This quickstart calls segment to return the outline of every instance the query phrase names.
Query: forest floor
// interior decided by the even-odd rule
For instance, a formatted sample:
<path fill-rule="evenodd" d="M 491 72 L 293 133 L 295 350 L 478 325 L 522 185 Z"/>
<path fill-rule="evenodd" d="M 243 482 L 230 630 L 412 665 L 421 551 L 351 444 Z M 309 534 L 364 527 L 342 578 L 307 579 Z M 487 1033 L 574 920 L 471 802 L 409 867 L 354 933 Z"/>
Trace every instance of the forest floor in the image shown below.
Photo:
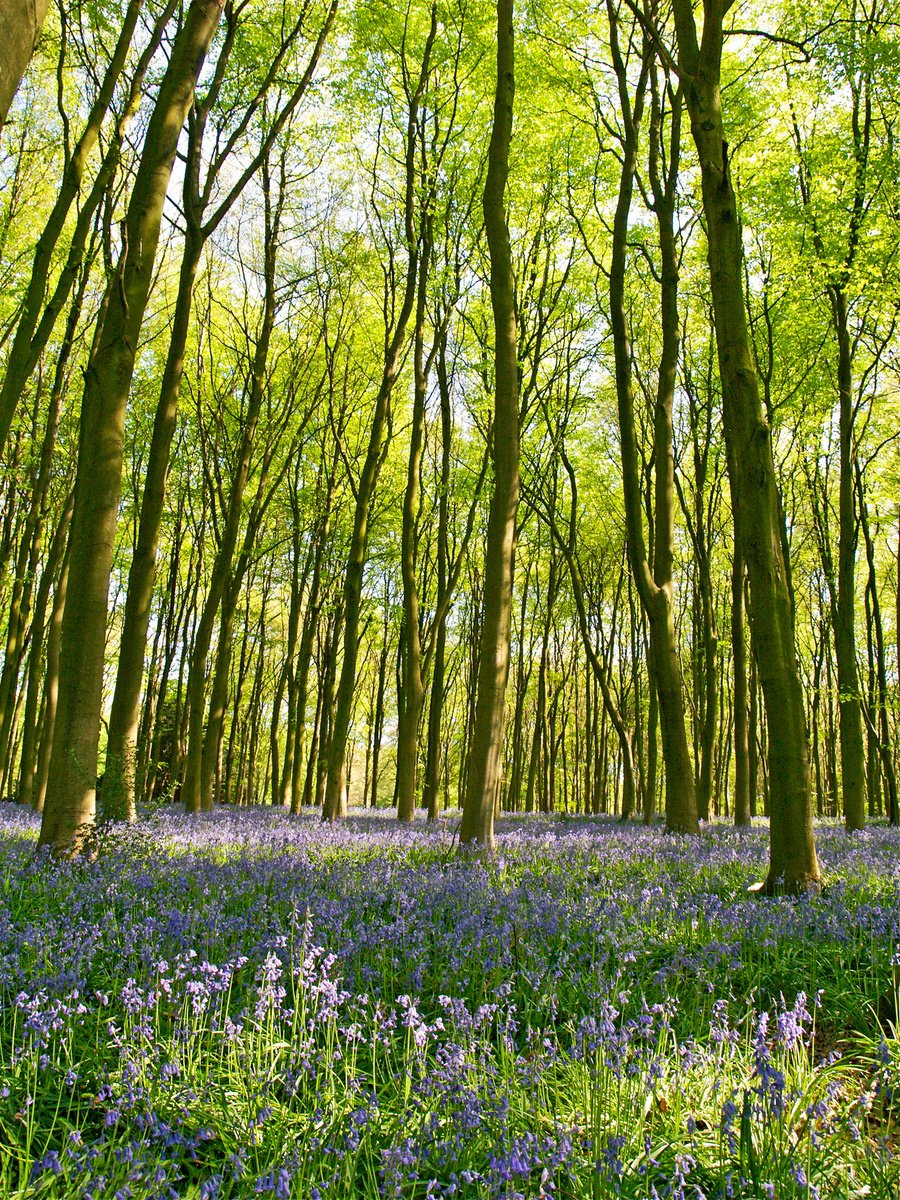
<path fill-rule="evenodd" d="M 603 819 L 513 818 L 501 821 L 493 860 L 459 858 L 453 818 L 407 830 L 384 814 L 356 815 L 333 829 L 275 811 L 223 809 L 195 821 L 162 810 L 102 840 L 97 861 L 53 865 L 35 852 L 36 818 L 4 804 L 0 822 L 0 1196 L 118 1199 L 235 1197 L 548 1197 L 889 1199 L 900 1195 L 896 956 L 900 918 L 900 831 L 877 827 L 851 837 L 831 825 L 816 830 L 827 887 L 800 900 L 753 898 L 746 889 L 765 872 L 767 830 L 712 826 L 696 841 Z"/>

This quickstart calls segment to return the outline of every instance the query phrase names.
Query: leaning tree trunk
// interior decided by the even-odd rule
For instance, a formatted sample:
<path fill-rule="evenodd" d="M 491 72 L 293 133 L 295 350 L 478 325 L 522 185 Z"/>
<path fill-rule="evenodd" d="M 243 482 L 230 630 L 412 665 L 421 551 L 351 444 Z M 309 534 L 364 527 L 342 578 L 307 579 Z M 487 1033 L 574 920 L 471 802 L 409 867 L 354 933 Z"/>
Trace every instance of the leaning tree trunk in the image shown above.
<path fill-rule="evenodd" d="M 123 253 L 108 287 L 94 337 L 83 397 L 71 539 L 68 600 L 63 620 L 58 705 L 40 843 L 52 845 L 58 854 L 79 853 L 84 834 L 95 822 L 96 781 L 109 583 L 121 487 L 125 414 L 140 330 L 150 288 L 164 204 L 180 133 L 194 96 L 196 80 L 221 17 L 224 0 L 193 0 L 175 42 L 150 120 L 123 228 Z"/>
<path fill-rule="evenodd" d="M 314 46 L 307 69 L 266 130 L 250 162 L 211 213 L 206 213 L 214 183 L 228 161 L 236 134 L 249 123 L 257 102 L 268 90 L 283 57 L 301 29 L 299 23 L 284 40 L 253 104 L 248 105 L 234 133 L 214 155 L 201 183 L 201 165 L 207 121 L 225 75 L 223 70 L 233 48 L 234 13 L 229 13 L 227 33 L 215 81 L 201 104 L 195 107 L 189 127 L 182 202 L 185 225 L 185 238 L 171 329 L 146 466 L 137 539 L 129 571 L 115 689 L 111 708 L 103 805 L 105 815 L 131 820 L 135 813 L 135 773 L 139 704 L 156 570 L 158 546 L 189 331 L 195 282 L 204 246 L 237 201 L 250 179 L 265 162 L 276 137 L 308 88 L 335 13 L 333 4 Z"/>
<path fill-rule="evenodd" d="M 49 4 L 48 0 L 4 0 L 0 6 L 0 129 L 5 123 L 12 101 L 36 47 Z"/>
<path fill-rule="evenodd" d="M 743 293 L 743 244 L 724 131 L 720 84 L 723 25 L 728 0 L 706 0 L 702 42 L 698 40 L 691 0 L 675 0 L 674 9 L 681 75 L 701 170 L 703 211 L 706 219 L 709 267 L 723 405 L 723 423 L 733 504 L 737 511 L 751 590 L 751 630 L 767 714 L 771 829 L 769 870 L 764 886 L 767 891 L 798 892 L 818 885 L 821 878 L 813 833 L 806 726 L 802 688 L 794 638 L 793 607 L 780 528 L 779 505 L 770 430 L 764 418 L 750 344 Z"/>
<path fill-rule="evenodd" d="M 477 693 L 467 785 L 459 840 L 463 845 L 475 843 L 490 851 L 493 845 L 494 810 L 501 779 L 506 685 L 508 680 L 516 518 L 519 493 L 519 392 L 513 263 L 504 200 L 512 132 L 514 88 L 513 0 L 497 0 L 497 78 L 487 173 L 483 196 L 483 209 L 490 260 L 490 289 L 495 335 L 495 385 L 492 448 L 494 487 L 490 505 L 484 572 L 484 604 Z"/>
<path fill-rule="evenodd" d="M 144 76 L 157 50 L 176 2 L 169 0 L 158 15 L 130 79 L 124 101 L 89 189 L 86 185 L 86 171 L 127 62 L 130 46 L 144 0 L 131 0 L 121 20 L 118 39 L 81 133 L 70 152 L 50 213 L 35 246 L 21 312 L 8 353 L 0 393 L 0 447 L 4 446 L 21 396 L 53 332 L 57 320 L 80 273 L 90 255 L 85 253 L 95 224 L 95 216 L 112 183 L 118 164 L 121 144 L 142 95 Z M 77 216 L 72 224 L 68 250 L 61 268 L 54 274 L 59 258 L 59 241 L 67 228 L 70 210 L 77 199 L 79 203 Z"/>

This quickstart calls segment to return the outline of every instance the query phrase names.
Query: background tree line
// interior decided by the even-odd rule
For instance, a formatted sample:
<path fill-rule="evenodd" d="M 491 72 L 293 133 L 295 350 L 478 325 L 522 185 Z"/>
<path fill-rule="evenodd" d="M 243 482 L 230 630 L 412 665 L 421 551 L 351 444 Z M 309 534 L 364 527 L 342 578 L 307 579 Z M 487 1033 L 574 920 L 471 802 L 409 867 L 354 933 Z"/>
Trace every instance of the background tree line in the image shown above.
<path fill-rule="evenodd" d="M 0 682 L 1 793 L 44 811 L 42 839 L 62 850 L 95 816 L 98 773 L 103 815 L 127 820 L 141 800 L 176 797 L 194 814 L 217 802 L 317 805 L 333 820 L 351 803 L 396 804 L 400 819 L 479 801 L 466 836 L 488 842 L 494 810 L 638 813 L 689 834 L 712 815 L 744 822 L 765 811 L 788 839 L 769 876 L 801 886 L 817 878 L 810 815 L 897 819 L 898 536 L 897 481 L 898 6 L 886 1 L 770 7 L 707 3 L 698 29 L 690 4 L 540 5 L 516 12 L 466 0 L 393 6 L 259 0 L 100 4 L 65 2 L 50 10 L 34 57 L 2 130 L 0 346 L 0 576 L 7 633 Z M 508 666 L 487 663 L 485 622 L 509 648 Z M 494 707 L 487 716 L 478 679 L 493 672 Z M 502 538 L 497 497 L 512 469 Z"/>

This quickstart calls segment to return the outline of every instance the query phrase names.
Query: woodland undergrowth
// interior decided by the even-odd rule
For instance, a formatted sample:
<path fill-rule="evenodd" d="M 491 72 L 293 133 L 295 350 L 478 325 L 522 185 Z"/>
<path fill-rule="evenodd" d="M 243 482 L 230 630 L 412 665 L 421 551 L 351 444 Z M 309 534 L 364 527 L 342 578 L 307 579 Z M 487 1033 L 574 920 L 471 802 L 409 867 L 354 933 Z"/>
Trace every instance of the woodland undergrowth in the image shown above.
<path fill-rule="evenodd" d="M 896 957 L 900 919 L 900 832 L 876 827 L 856 836 L 826 825 L 817 831 L 827 886 L 809 897 L 761 899 L 747 892 L 764 867 L 766 831 L 708 827 L 697 842 L 606 820 L 512 819 L 502 821 L 492 861 L 459 857 L 452 820 L 402 829 L 385 814 L 355 816 L 336 829 L 269 810 L 222 810 L 195 821 L 159 812 L 105 838 L 96 860 L 54 864 L 35 850 L 37 822 L 5 805 L 0 824 L 0 1195 L 18 1198 L 295 1197 L 475 1197 L 849 1199 L 900 1195 Z"/>

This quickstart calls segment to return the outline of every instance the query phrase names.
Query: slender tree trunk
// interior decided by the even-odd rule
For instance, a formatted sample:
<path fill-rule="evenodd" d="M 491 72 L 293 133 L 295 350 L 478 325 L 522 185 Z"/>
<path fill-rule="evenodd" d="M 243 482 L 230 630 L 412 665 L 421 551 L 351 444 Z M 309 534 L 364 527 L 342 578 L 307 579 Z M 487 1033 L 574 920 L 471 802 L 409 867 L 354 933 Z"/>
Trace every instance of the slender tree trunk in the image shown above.
<path fill-rule="evenodd" d="M 891 742 L 888 706 L 887 672 L 882 617 L 877 585 L 875 550 L 863 487 L 862 478 L 857 467 L 860 524 L 863 531 L 869 579 L 867 585 L 872 614 L 871 627 L 874 637 L 874 658 L 877 687 L 877 725 L 872 721 L 872 733 L 877 743 L 887 794 L 887 816 L 892 827 L 900 823 L 900 806 L 898 802 L 898 787 Z"/>
<path fill-rule="evenodd" d="M 494 415 L 492 441 L 494 488 L 490 504 L 484 574 L 484 606 L 478 686 L 471 755 L 460 835 L 461 845 L 476 843 L 488 851 L 493 847 L 494 809 L 502 772 L 504 712 L 510 653 L 510 623 L 513 585 L 516 520 L 519 492 L 519 395 L 514 274 L 504 198 L 507 180 L 513 117 L 514 74 L 513 0 L 497 0 L 497 79 L 483 208 L 490 260 L 490 288 L 495 337 Z"/>
<path fill-rule="evenodd" d="M 618 196 L 613 225 L 613 239 L 609 281 L 610 322 L 612 327 L 628 554 L 635 584 L 648 619 L 651 653 L 653 658 L 666 785 L 666 827 L 672 832 L 697 834 L 698 826 L 694 775 L 686 729 L 683 682 L 675 637 L 672 568 L 674 553 L 674 460 L 672 426 L 672 408 L 679 348 L 679 325 L 677 305 L 678 257 L 674 234 L 674 198 L 661 185 L 655 199 L 662 266 L 661 315 L 663 342 L 654 415 L 655 485 L 654 559 L 652 573 L 645 544 L 632 384 L 632 356 L 627 317 L 626 282 L 629 221 L 637 166 L 638 136 L 650 72 L 651 47 L 645 45 L 641 74 L 633 104 L 629 90 L 627 72 L 618 47 L 617 24 L 610 18 L 611 46 L 619 84 L 620 108 L 625 130 Z M 655 110 L 651 138 L 658 138 Z"/>
<path fill-rule="evenodd" d="M 428 385 L 428 372 L 424 344 L 428 276 L 432 249 L 431 218 L 427 214 L 424 224 L 420 255 L 414 343 L 414 397 L 406 487 L 402 509 L 401 564 L 405 642 L 404 648 L 402 701 L 398 714 L 397 768 L 397 814 L 400 821 L 411 822 L 414 818 L 417 787 L 418 734 L 424 694 L 419 595 L 416 576 L 417 560 L 417 522 L 420 504 L 421 480 L 421 464 L 425 438 L 425 409 Z"/>
<path fill-rule="evenodd" d="M 732 582 L 731 633 L 733 664 L 734 742 L 735 775 L 734 810 L 734 824 L 740 826 L 747 826 L 751 824 L 748 690 L 747 683 L 747 661 L 744 628 L 744 568 L 737 537 L 736 537 L 732 565 Z"/>
<path fill-rule="evenodd" d="M 233 639 L 234 621 L 239 589 L 243 572 L 236 571 L 226 587 L 221 606 L 218 640 L 213 670 L 209 704 L 201 751 L 200 777 L 201 809 L 210 812 L 222 793 L 217 785 L 221 772 L 221 747 L 233 653 Z"/>
<path fill-rule="evenodd" d="M 387 344 L 381 381 L 376 399 L 367 451 L 357 490 L 350 549 L 346 563 L 343 592 L 344 634 L 343 656 L 330 741 L 326 791 L 322 814 L 322 820 L 334 821 L 340 813 L 345 782 L 345 756 L 355 695 L 363 576 L 368 548 L 370 510 L 382 461 L 390 401 L 400 368 L 407 327 L 414 305 L 419 264 L 418 235 L 415 228 L 416 172 L 419 108 L 430 75 L 432 50 L 437 32 L 437 16 L 434 7 L 416 88 L 410 96 L 406 136 L 406 169 L 404 218 L 407 259 L 406 279 L 397 320 Z"/>
<path fill-rule="evenodd" d="M 49 684 L 50 667 L 48 663 L 43 674 L 41 669 L 44 646 L 45 613 L 52 589 L 53 581 L 62 564 L 64 569 L 66 543 L 71 515 L 71 495 L 65 506 L 62 517 L 53 538 L 38 588 L 34 608 L 29 659 L 27 692 L 24 715 L 23 739 L 20 760 L 20 770 L 17 797 L 20 803 L 34 807 L 39 742 L 37 717 L 42 676 L 46 675 L 45 692 Z M 51 612 L 51 629 L 56 609 L 55 604 Z M 44 720 L 46 729 L 47 703 L 45 698 Z"/>
<path fill-rule="evenodd" d="M 836 606 L 835 649 L 837 664 L 843 810 L 846 828 L 851 831 L 864 828 L 866 820 L 866 780 L 861 698 L 856 652 L 855 617 L 855 565 L 857 545 L 857 523 L 854 500 L 855 482 L 854 403 L 852 384 L 852 350 L 846 296 L 841 288 L 831 288 L 832 304 L 838 344 L 838 374 L 840 446 L 838 568 L 838 593 Z"/>
<path fill-rule="evenodd" d="M 55 592 L 48 632 L 43 706 L 44 712 L 40 745 L 38 751 L 32 804 L 36 812 L 43 813 L 44 809 L 57 711 L 61 636 L 67 593 L 69 569 L 69 552 L 68 547 Z"/>

